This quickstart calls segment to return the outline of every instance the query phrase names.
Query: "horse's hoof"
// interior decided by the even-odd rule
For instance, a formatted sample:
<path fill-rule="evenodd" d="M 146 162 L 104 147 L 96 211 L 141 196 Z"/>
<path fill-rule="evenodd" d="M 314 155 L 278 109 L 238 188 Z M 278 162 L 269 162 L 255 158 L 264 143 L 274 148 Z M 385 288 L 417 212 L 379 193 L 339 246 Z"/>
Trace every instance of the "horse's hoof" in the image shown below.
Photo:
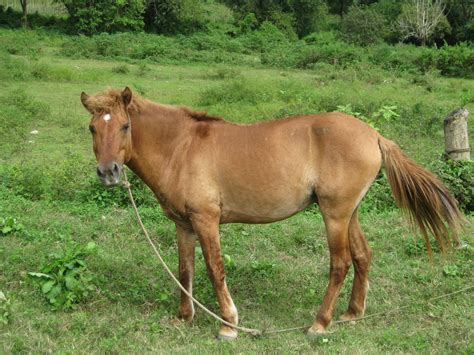
<path fill-rule="evenodd" d="M 186 315 L 186 316 L 179 314 L 176 318 L 182 322 L 186 323 L 191 324 L 193 320 L 193 315 Z"/>
<path fill-rule="evenodd" d="M 231 341 L 236 339 L 238 334 L 236 330 L 230 328 L 228 329 L 222 329 L 220 330 L 218 335 L 217 338 L 218 341 Z"/>
<path fill-rule="evenodd" d="M 328 335 L 328 333 L 321 327 L 312 327 L 310 328 L 309 328 L 306 334 L 307 338 L 311 341 L 324 341 L 324 339 L 327 339 Z"/>

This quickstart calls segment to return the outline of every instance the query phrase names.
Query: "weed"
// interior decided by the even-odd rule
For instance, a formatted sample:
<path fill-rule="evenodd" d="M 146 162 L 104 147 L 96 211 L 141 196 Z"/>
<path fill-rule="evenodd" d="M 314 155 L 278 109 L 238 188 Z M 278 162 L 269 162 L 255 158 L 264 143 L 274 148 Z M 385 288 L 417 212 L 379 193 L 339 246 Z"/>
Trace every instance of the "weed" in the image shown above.
<path fill-rule="evenodd" d="M 89 297 L 91 292 L 95 290 L 92 275 L 88 269 L 85 258 L 93 253 L 97 248 L 95 242 L 89 242 L 85 247 L 72 242 L 62 252 L 54 253 L 49 256 L 49 261 L 41 268 L 41 272 L 29 272 L 28 275 L 40 283 L 41 287 L 41 291 L 54 309 L 67 309 L 74 308 L 76 303 L 82 302 Z"/>
<path fill-rule="evenodd" d="M 120 74 L 126 74 L 130 71 L 127 65 L 123 64 L 124 65 L 119 65 L 112 68 L 112 72 Z"/>
<path fill-rule="evenodd" d="M 357 112 L 352 108 L 351 104 L 346 104 L 348 105 L 338 105 L 337 108 L 338 111 L 341 112 L 354 116 L 362 120 L 376 130 L 379 131 L 379 129 L 376 125 L 375 121 L 374 120 L 359 112 Z"/>
<path fill-rule="evenodd" d="M 150 71 L 150 69 L 145 62 L 141 61 L 138 66 L 137 74 L 140 76 L 145 74 L 146 73 Z M 142 95 L 144 95 L 143 93 Z"/>
<path fill-rule="evenodd" d="M 10 217 L 6 217 L 8 218 L 0 218 L 0 236 L 7 236 L 5 235 L 21 232 L 24 230 L 24 226 L 20 223 L 18 222 L 16 218 Z"/>
<path fill-rule="evenodd" d="M 274 262 L 266 261 L 260 261 L 256 260 L 251 263 L 251 268 L 253 275 L 257 277 L 268 278 L 272 276 L 274 274 L 276 265 Z"/>
<path fill-rule="evenodd" d="M 400 116 L 396 111 L 398 106 L 394 105 L 385 105 L 380 108 L 380 109 L 376 111 L 373 115 L 374 118 L 385 123 L 389 122 L 400 117 Z"/>
<path fill-rule="evenodd" d="M 448 264 L 443 267 L 443 274 L 448 277 L 456 277 L 460 275 L 460 271 L 457 265 L 453 264 Z"/>

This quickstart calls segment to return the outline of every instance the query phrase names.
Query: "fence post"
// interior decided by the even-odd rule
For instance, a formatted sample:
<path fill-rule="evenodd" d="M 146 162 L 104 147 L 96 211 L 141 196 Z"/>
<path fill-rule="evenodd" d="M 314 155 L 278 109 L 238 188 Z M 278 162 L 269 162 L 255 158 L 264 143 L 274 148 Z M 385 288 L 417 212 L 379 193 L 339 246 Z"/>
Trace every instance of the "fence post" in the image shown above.
<path fill-rule="evenodd" d="M 467 121 L 469 113 L 467 109 L 461 108 L 450 113 L 444 120 L 445 153 L 448 159 L 457 160 L 470 160 L 470 152 Z"/>

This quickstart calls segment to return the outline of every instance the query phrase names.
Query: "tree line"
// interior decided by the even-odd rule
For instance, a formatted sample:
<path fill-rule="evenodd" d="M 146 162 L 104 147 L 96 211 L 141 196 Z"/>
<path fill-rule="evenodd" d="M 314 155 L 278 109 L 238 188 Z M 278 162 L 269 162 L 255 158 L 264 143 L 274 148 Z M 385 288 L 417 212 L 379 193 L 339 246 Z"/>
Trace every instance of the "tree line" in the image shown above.
<path fill-rule="evenodd" d="M 64 5 L 67 11 L 69 28 L 73 33 L 90 35 L 105 32 L 144 31 L 165 34 L 185 34 L 218 27 L 233 35 L 257 29 L 265 22 L 270 22 L 290 38 L 302 38 L 314 32 L 339 30 L 346 41 L 361 45 L 367 45 L 382 41 L 392 43 L 407 41 L 423 45 L 435 42 L 453 44 L 474 39 L 474 2 L 470 0 L 267 0 L 53 0 Z M 23 24 L 27 27 L 28 0 L 20 0 L 23 12 Z"/>

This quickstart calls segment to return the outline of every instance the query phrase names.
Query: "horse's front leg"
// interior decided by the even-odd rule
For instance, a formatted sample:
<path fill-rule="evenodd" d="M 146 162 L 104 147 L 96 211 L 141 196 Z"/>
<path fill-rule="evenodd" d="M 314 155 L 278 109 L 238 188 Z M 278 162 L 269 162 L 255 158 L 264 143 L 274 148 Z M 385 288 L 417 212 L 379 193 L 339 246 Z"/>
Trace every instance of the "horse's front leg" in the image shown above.
<path fill-rule="evenodd" d="M 176 224 L 177 240 L 178 240 L 179 262 L 179 280 L 183 287 L 192 295 L 192 288 L 194 273 L 196 236 L 192 230 L 193 229 L 186 229 Z M 188 322 L 192 321 L 194 314 L 194 308 L 192 300 L 183 292 L 181 290 L 181 300 L 179 308 L 179 313 L 178 317 Z"/>
<path fill-rule="evenodd" d="M 224 267 L 221 255 L 220 239 L 219 232 L 219 217 L 217 213 L 212 214 L 193 214 L 192 221 L 193 227 L 199 239 L 205 260 L 208 274 L 215 290 L 220 308 L 221 313 L 221 317 L 229 323 L 237 325 L 238 321 L 238 313 L 227 287 L 225 277 Z M 219 331 L 218 339 L 223 340 L 233 339 L 237 337 L 237 331 L 229 326 L 222 325 Z"/>

